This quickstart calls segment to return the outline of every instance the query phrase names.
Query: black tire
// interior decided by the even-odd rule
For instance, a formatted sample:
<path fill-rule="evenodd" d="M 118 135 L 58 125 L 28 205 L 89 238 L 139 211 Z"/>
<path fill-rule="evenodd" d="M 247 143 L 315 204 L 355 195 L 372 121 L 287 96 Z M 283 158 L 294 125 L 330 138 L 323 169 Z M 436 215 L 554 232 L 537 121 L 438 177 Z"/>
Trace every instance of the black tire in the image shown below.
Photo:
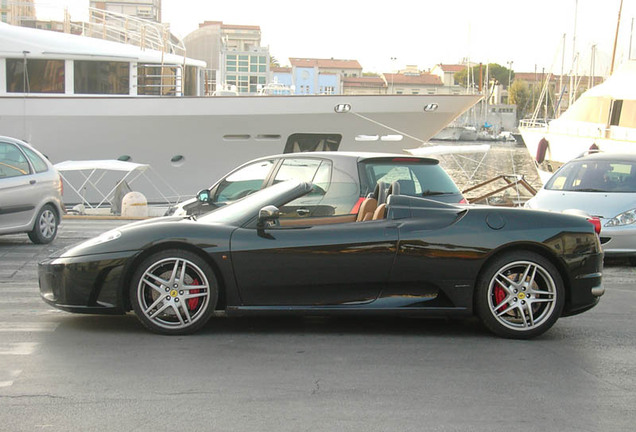
<path fill-rule="evenodd" d="M 47 244 L 53 241 L 56 236 L 59 224 L 59 218 L 57 213 L 53 206 L 49 204 L 45 204 L 40 210 L 37 216 L 32 230 L 28 234 L 31 241 L 36 244 Z"/>
<path fill-rule="evenodd" d="M 145 259 L 134 273 L 129 290 L 130 301 L 136 315 L 143 325 L 153 332 L 168 335 L 180 335 L 194 333 L 205 325 L 211 316 L 216 306 L 218 298 L 218 284 L 214 272 L 208 263 L 194 253 L 177 248 L 156 253 Z"/>
<path fill-rule="evenodd" d="M 549 260 L 538 254 L 526 251 L 518 251 L 500 256 L 488 265 L 478 281 L 476 292 L 476 307 L 477 313 L 486 327 L 495 334 L 506 338 L 527 339 L 538 336 L 552 327 L 562 313 L 565 297 L 565 293 L 562 279 L 557 269 Z"/>

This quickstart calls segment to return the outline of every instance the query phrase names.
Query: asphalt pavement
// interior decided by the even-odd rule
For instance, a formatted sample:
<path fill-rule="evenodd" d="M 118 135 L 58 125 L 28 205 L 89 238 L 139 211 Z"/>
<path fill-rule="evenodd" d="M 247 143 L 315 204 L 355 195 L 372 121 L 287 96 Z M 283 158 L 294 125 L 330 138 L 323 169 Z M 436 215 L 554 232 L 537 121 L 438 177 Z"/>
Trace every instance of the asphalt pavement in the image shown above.
<path fill-rule="evenodd" d="M 121 225 L 126 221 L 68 219 L 63 222 L 57 239 L 50 245 L 32 245 L 26 235 L 0 236 L 0 431 L 160 431 L 165 430 L 224 431 L 632 431 L 636 422 L 636 268 L 619 261 L 605 263 L 604 282 L 606 293 L 597 307 L 579 316 L 560 319 L 548 333 L 531 341 L 503 340 L 490 335 L 477 320 L 436 320 L 381 318 L 213 318 L 201 332 L 191 336 L 169 337 L 149 334 L 133 316 L 91 316 L 66 313 L 49 307 L 39 297 L 36 264 L 54 251 Z"/>

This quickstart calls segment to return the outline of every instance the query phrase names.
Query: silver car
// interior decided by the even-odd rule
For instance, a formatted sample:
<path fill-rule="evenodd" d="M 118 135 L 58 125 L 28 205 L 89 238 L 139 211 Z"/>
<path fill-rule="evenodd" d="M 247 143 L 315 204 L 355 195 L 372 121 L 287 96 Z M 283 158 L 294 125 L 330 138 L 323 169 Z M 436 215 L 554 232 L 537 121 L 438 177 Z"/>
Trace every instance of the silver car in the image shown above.
<path fill-rule="evenodd" d="M 578 211 L 593 217 L 599 217 L 601 224 L 600 238 L 605 254 L 609 256 L 627 256 L 636 263 L 636 154 L 619 154 L 597 153 L 572 160 L 563 165 L 534 197 L 526 203 L 526 207 L 554 211 Z"/>
<path fill-rule="evenodd" d="M 450 203 L 466 202 L 463 196 L 447 173 L 440 167 L 437 160 L 415 156 L 374 153 L 336 152 L 305 152 L 301 153 L 290 153 L 268 156 L 250 161 L 232 171 L 204 192 L 207 199 L 192 198 L 170 209 L 166 215 L 203 214 L 279 182 L 291 179 L 313 183 L 317 190 L 285 209 L 289 214 L 283 213 L 283 217 L 295 217 L 299 218 L 356 215 L 365 197 L 374 190 L 377 183 L 381 182 L 387 186 L 397 181 L 400 185 L 402 195 L 419 196 Z"/>
<path fill-rule="evenodd" d="M 46 158 L 31 146 L 22 141 L 12 138 L 0 136 L 0 234 L 27 233 L 32 242 L 39 244 L 49 243 L 55 238 L 60 220 L 63 213 L 62 194 L 62 181 L 60 175 Z"/>

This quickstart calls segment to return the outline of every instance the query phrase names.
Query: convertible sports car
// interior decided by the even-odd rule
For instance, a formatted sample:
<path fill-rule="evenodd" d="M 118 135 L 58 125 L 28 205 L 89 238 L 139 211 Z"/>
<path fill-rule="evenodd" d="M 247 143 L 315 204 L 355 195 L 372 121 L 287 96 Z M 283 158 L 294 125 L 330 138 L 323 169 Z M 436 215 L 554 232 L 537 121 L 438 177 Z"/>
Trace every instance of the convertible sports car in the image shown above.
<path fill-rule="evenodd" d="M 514 338 L 531 338 L 548 330 L 559 317 L 577 314 L 594 307 L 605 290 L 601 286 L 602 252 L 595 226 L 582 217 L 521 209 L 462 206 L 399 194 L 397 184 L 391 187 L 385 203 L 382 197 L 371 218 L 346 219 L 331 217 L 304 219 L 285 218 L 283 209 L 316 189 L 311 184 L 287 180 L 198 218 L 169 217 L 137 222 L 109 232 L 59 253 L 38 266 L 42 299 L 55 307 L 71 312 L 121 314 L 132 309 L 146 328 L 161 334 L 189 334 L 202 328 L 216 310 L 231 314 L 294 313 L 307 314 L 398 314 L 410 316 L 479 316 L 487 328 L 499 336 Z"/>

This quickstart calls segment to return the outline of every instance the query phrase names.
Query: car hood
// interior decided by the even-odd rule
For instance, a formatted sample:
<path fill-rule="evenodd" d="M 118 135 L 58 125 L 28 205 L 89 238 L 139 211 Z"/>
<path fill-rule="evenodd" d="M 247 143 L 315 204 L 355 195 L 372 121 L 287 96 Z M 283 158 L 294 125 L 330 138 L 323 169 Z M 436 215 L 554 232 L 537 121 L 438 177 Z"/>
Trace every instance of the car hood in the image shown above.
<path fill-rule="evenodd" d="M 592 216 L 608 219 L 612 218 L 625 211 L 636 208 L 636 193 L 614 193 L 592 192 L 555 191 L 542 189 L 526 204 L 529 208 L 561 212 L 565 210 L 577 209 L 585 212 Z"/>

